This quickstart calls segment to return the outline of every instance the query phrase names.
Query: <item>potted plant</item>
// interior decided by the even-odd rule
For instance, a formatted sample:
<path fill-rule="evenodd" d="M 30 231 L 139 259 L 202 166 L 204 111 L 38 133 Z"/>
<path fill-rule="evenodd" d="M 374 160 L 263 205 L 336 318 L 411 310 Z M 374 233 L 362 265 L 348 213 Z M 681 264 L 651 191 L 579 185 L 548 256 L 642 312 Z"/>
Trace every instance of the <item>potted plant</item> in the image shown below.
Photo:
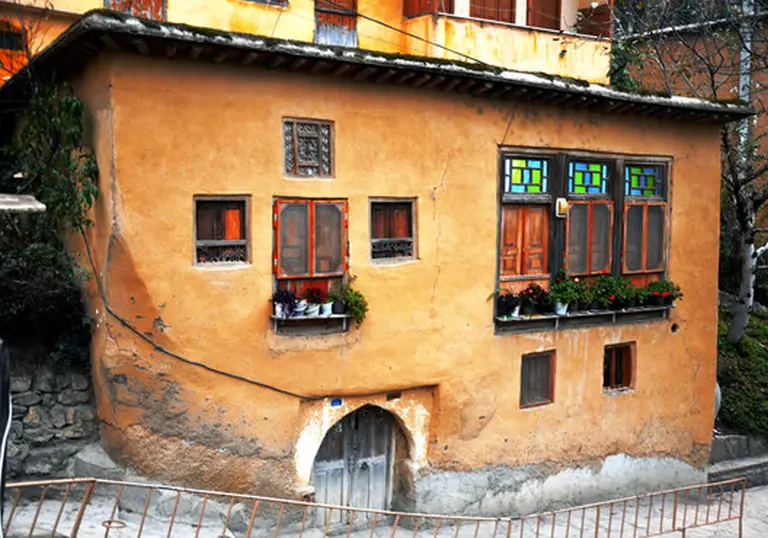
<path fill-rule="evenodd" d="M 309 288 L 306 293 L 307 297 L 307 300 L 309 304 L 306 311 L 306 316 L 317 316 L 320 312 L 320 305 L 325 302 L 326 294 L 324 291 L 318 288 Z"/>
<path fill-rule="evenodd" d="M 622 278 L 603 274 L 596 279 L 593 289 L 593 300 L 599 309 L 621 309 L 626 291 L 626 284 Z"/>
<path fill-rule="evenodd" d="M 320 306 L 320 315 L 327 316 L 332 314 L 332 309 L 334 301 L 330 294 L 326 294 L 326 296 L 324 300 Z"/>
<path fill-rule="evenodd" d="M 544 312 L 551 304 L 548 292 L 543 287 L 538 284 L 533 283 L 528 285 L 525 289 L 521 291 L 519 295 L 520 313 L 525 316 L 529 316 L 538 313 Z"/>
<path fill-rule="evenodd" d="M 340 287 L 331 290 L 328 294 L 328 301 L 329 299 L 332 305 L 331 309 L 332 314 L 338 315 L 346 313 L 346 308 L 344 302 L 344 298 L 345 292 L 347 288 L 344 286 L 338 286 Z"/>
<path fill-rule="evenodd" d="M 501 290 L 497 289 L 488 296 L 487 301 L 495 297 L 496 316 L 500 318 L 507 318 L 519 315 L 520 307 L 518 296 L 511 291 L 506 289 Z"/>
<path fill-rule="evenodd" d="M 297 304 L 297 299 L 295 294 L 289 290 L 278 289 L 273 295 L 271 300 L 274 306 L 274 315 L 279 318 L 285 318 L 293 316 L 295 312 Z"/>
<path fill-rule="evenodd" d="M 368 306 L 367 301 L 361 292 L 351 287 L 347 287 L 344 292 L 343 301 L 347 312 L 351 315 L 355 322 L 358 329 L 365 318 L 368 310 Z"/>
<path fill-rule="evenodd" d="M 554 305 L 554 310 L 556 315 L 566 315 L 570 305 L 577 302 L 579 298 L 578 284 L 569 278 L 567 274 L 563 269 L 557 273 L 555 281 L 550 287 L 549 296 Z"/>
<path fill-rule="evenodd" d="M 652 304 L 659 306 L 665 305 L 672 306 L 676 300 L 682 298 L 683 295 L 678 285 L 671 281 L 665 280 L 659 280 L 650 284 L 648 288 Z"/>

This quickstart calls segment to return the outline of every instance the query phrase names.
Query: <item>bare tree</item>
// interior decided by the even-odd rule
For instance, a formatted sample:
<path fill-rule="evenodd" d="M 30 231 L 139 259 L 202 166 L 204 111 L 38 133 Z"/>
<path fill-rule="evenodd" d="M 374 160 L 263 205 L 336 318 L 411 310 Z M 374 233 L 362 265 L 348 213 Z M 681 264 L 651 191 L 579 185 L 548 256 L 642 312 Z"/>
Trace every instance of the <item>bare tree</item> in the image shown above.
<path fill-rule="evenodd" d="M 50 0 L 44 0 L 40 1 L 32 0 L 26 2 L 22 0 L 0 0 L 0 40 L 2 44 L 0 51 L 0 77 L 6 79 L 11 77 L 28 63 L 32 56 L 41 50 L 49 39 L 50 26 L 49 19 L 52 13 L 53 5 Z"/>
<path fill-rule="evenodd" d="M 615 13 L 618 56 L 614 60 L 614 78 L 626 84 L 636 84 L 635 90 L 688 95 L 709 100 L 750 102 L 756 111 L 755 118 L 725 127 L 722 132 L 722 177 L 724 205 L 733 211 L 733 222 L 726 220 L 726 226 L 734 226 L 733 234 L 738 242 L 737 300 L 728 334 L 729 341 L 739 342 L 745 334 L 754 302 L 755 278 L 760 257 L 768 252 L 768 240 L 756 223 L 763 210 L 768 209 L 768 184 L 764 179 L 768 166 L 768 147 L 765 143 L 768 132 L 768 112 L 765 101 L 768 96 L 768 5 L 754 0 L 619 0 Z"/>

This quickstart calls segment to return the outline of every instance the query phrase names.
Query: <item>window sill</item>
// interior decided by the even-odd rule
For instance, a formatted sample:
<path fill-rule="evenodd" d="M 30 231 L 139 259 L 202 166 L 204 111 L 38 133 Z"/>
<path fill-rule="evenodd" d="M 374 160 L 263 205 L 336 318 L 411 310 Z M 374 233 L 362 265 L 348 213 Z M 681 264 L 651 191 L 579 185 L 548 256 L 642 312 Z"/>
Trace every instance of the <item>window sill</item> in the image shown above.
<path fill-rule="evenodd" d="M 371 259 L 370 265 L 374 267 L 394 267 L 398 266 L 411 265 L 422 261 L 418 258 L 410 257 L 408 258 L 395 258 Z"/>
<path fill-rule="evenodd" d="M 621 388 L 616 388 L 608 389 L 604 388 L 603 391 L 604 396 L 611 397 L 615 397 L 634 392 L 634 388 L 630 387 L 623 387 Z"/>
<path fill-rule="evenodd" d="M 348 314 L 330 314 L 324 315 L 283 317 L 278 317 L 272 314 L 270 317 L 275 334 L 299 336 L 309 336 L 342 333 L 349 331 L 349 321 L 353 317 Z"/>
<path fill-rule="evenodd" d="M 553 314 L 546 314 L 527 316 L 505 317 L 495 317 L 495 329 L 498 334 L 563 330 L 597 326 L 655 322 L 667 319 L 672 306 L 655 306 L 653 307 L 637 307 L 616 311 L 606 310 L 598 311 L 576 312 L 560 316 Z"/>
<path fill-rule="evenodd" d="M 194 269 L 204 271 L 237 271 L 250 268 L 253 264 L 245 262 L 234 262 L 230 263 L 224 262 L 218 263 L 196 263 L 193 265 Z"/>
<path fill-rule="evenodd" d="M 552 405 L 554 402 L 553 400 L 549 400 L 549 401 L 534 403 L 519 406 L 522 411 L 537 409 L 543 407 Z"/>

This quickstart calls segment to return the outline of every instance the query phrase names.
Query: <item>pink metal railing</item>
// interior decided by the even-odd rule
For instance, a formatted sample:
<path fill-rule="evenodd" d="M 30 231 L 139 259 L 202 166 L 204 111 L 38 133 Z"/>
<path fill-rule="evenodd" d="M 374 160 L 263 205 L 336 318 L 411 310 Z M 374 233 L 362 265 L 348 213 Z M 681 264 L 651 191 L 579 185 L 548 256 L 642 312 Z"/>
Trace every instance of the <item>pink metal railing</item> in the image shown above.
<path fill-rule="evenodd" d="M 168 486 L 97 479 L 68 479 L 8 484 L 3 529 L 6 537 L 34 536 L 107 537 L 214 537 L 277 538 L 281 536 L 317 538 L 343 534 L 348 538 L 545 538 L 640 538 L 681 533 L 683 538 L 690 529 L 729 522 L 738 523 L 738 536 L 742 536 L 746 479 L 737 479 L 625 498 L 515 518 L 471 517 L 375 510 Z"/>

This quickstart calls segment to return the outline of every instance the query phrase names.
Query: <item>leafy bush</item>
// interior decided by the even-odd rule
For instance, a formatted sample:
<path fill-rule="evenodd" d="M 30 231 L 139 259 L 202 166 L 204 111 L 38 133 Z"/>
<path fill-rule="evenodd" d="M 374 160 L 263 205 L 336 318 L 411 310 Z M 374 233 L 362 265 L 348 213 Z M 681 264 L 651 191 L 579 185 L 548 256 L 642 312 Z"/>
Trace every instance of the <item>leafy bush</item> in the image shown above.
<path fill-rule="evenodd" d="M 752 316 L 745 336 L 738 345 L 731 344 L 727 338 L 728 323 L 730 314 L 724 308 L 720 313 L 718 328 L 718 379 L 722 392 L 722 402 L 719 417 L 723 423 L 744 433 L 768 437 L 768 318 L 767 314 L 756 313 Z"/>

